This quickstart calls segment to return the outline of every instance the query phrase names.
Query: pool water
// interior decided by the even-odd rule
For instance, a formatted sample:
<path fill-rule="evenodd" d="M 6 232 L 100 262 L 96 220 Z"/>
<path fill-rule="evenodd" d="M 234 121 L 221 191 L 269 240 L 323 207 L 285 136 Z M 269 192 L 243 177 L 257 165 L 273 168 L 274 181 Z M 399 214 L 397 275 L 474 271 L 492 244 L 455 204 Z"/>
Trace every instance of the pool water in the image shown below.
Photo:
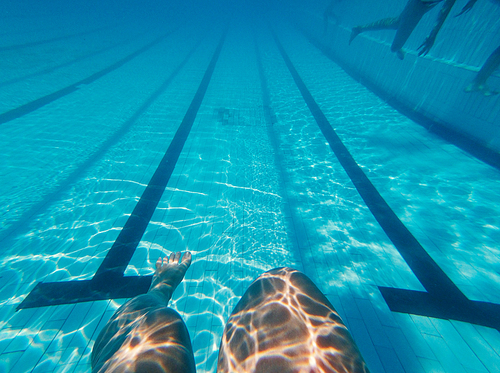
<path fill-rule="evenodd" d="M 499 170 L 479 160 L 403 116 L 354 79 L 308 41 L 303 32 L 289 24 L 249 24 L 223 18 L 215 24 L 171 22 L 161 27 L 125 27 L 118 21 L 105 27 L 68 25 L 63 38 L 58 30 L 47 27 L 12 31 L 4 44 L 0 88 L 0 227 L 0 372 L 90 372 L 90 353 L 97 334 L 126 298 L 90 299 L 76 292 L 77 284 L 90 283 L 107 260 L 121 265 L 133 293 L 145 288 L 138 283 L 152 274 L 157 258 L 175 251 L 192 251 L 194 260 L 170 305 L 185 319 L 191 336 L 198 372 L 214 372 L 222 331 L 232 309 L 251 282 L 264 271 L 281 266 L 295 267 L 309 276 L 332 302 L 351 332 L 372 372 L 495 372 L 500 370 L 500 339 L 498 319 L 472 316 L 466 307 L 500 304 L 500 219 L 495 207 L 500 201 Z M 156 185 L 155 172 L 169 162 L 174 162 L 162 194 L 153 203 L 142 194 Z M 116 249 L 124 227 L 139 239 L 127 244 L 127 255 Z M 406 293 L 422 306 L 417 310 L 398 310 Z M 118 283 L 111 282 L 106 284 L 109 294 L 118 294 Z M 133 218 L 139 214 L 146 221 L 143 231 Z M 53 284 L 34 297 L 40 282 Z M 151 215 L 134 210 L 142 202 Z M 438 301 L 441 293 L 455 314 Z M 31 46 L 28 40 L 47 40 Z"/>

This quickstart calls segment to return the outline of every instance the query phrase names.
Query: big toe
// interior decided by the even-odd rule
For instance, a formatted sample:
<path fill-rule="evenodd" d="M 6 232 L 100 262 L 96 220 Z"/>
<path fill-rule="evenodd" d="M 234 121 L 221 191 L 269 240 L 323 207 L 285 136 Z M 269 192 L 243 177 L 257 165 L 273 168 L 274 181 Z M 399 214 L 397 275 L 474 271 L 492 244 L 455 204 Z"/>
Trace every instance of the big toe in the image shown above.
<path fill-rule="evenodd" d="M 192 256 L 191 252 L 187 251 L 188 252 L 185 252 L 183 256 L 182 261 L 181 263 L 185 265 L 187 267 L 189 267 L 192 261 Z"/>

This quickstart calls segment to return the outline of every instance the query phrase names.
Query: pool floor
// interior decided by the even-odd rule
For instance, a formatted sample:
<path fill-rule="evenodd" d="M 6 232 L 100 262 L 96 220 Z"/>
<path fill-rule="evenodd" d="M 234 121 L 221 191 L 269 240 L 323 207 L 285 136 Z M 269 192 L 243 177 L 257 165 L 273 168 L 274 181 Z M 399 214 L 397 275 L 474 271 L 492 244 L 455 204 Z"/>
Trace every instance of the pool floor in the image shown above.
<path fill-rule="evenodd" d="M 221 334 L 232 309 L 252 280 L 265 271 L 282 265 L 297 268 L 309 276 L 321 289 L 342 316 L 372 372 L 500 372 L 500 338 L 498 320 L 471 315 L 472 310 L 497 309 L 500 299 L 500 220 L 495 207 L 500 201 L 500 172 L 407 119 L 353 79 L 290 25 L 274 28 L 275 36 L 267 24 L 252 28 L 242 22 L 232 22 L 226 34 L 223 22 L 216 27 L 188 24 L 125 34 L 116 26 L 33 46 L 30 55 L 7 49 L 0 89 L 0 261 L 0 372 L 90 372 L 90 350 L 99 331 L 126 298 L 79 301 L 79 294 L 59 294 L 60 283 L 92 281 L 107 261 L 122 262 L 124 276 L 138 280 L 152 274 L 156 259 L 173 251 L 192 251 L 194 260 L 170 305 L 183 316 L 191 335 L 198 372 L 214 372 Z M 164 182 L 166 190 L 152 203 L 143 192 L 157 185 L 154 176 L 160 164 L 175 163 Z M 128 223 L 139 244 L 127 244 L 129 258 L 113 251 Z M 142 231 L 134 221 L 140 203 L 151 213 Z M 40 282 L 55 284 L 36 299 L 33 291 Z"/>

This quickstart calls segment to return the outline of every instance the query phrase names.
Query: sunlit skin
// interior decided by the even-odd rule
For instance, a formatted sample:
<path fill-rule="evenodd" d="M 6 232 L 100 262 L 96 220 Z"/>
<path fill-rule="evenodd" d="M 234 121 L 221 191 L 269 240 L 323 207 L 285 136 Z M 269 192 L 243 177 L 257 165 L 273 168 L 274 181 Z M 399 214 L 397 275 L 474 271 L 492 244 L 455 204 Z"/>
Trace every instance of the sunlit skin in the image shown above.
<path fill-rule="evenodd" d="M 171 254 L 169 258 L 159 258 L 156 264 L 156 269 L 150 289 L 146 294 L 135 297 L 119 308 L 100 333 L 93 348 L 91 359 L 93 372 L 195 372 L 194 358 L 188 331 L 182 319 L 178 313 L 167 306 L 175 288 L 179 285 L 191 263 L 191 253 L 186 252 L 181 260 L 181 252 Z"/>
<path fill-rule="evenodd" d="M 250 286 L 231 314 L 224 331 L 219 354 L 217 372 L 368 372 L 366 365 L 346 327 L 328 300 L 306 275 L 289 268 L 278 268 L 263 274 Z M 195 372 L 194 357 L 187 329 L 179 314 L 166 306 L 173 292 L 182 280 L 191 262 L 191 255 L 188 251 L 183 257 L 179 251 L 168 258 L 158 259 L 151 287 L 148 293 L 132 299 L 119 308 L 98 336 L 91 356 L 92 372 Z"/>
<path fill-rule="evenodd" d="M 219 352 L 217 372 L 369 372 L 353 339 L 336 311 L 328 300 L 306 275 L 289 268 L 278 268 L 263 274 L 251 285 L 233 311 L 225 328 Z"/>

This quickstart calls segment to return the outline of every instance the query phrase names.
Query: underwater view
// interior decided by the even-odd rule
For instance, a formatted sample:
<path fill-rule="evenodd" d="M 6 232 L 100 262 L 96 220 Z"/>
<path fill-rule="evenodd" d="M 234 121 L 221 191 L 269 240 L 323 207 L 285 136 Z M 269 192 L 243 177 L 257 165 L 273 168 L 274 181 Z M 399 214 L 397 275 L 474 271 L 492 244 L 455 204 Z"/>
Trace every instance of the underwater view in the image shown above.
<path fill-rule="evenodd" d="M 0 373 L 99 372 L 271 372 L 474 373 L 500 372 L 500 27 L 500 0 L 274 0 L 262 1 L 234 0 L 108 0 L 16 0 L 0 5 Z"/>

